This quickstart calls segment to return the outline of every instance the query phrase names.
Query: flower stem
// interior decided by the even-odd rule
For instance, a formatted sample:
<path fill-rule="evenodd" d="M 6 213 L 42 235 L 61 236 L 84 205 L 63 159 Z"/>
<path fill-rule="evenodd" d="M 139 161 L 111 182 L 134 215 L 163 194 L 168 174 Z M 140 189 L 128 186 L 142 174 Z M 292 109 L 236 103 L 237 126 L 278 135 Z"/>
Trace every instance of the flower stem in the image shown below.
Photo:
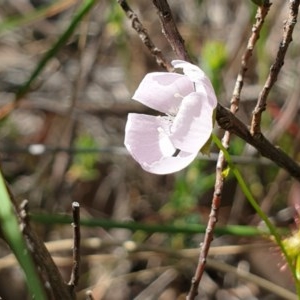
<path fill-rule="evenodd" d="M 296 275 L 296 271 L 294 267 L 293 263 L 291 259 L 288 255 L 286 250 L 282 242 L 281 237 L 277 231 L 275 226 L 272 223 L 267 216 L 260 207 L 254 198 L 251 192 L 243 178 L 240 172 L 234 164 L 231 159 L 230 155 L 227 150 L 226 150 L 217 136 L 213 134 L 212 139 L 217 146 L 223 153 L 226 160 L 230 168 L 237 180 L 242 191 L 249 202 L 259 216 L 265 223 L 270 233 L 274 238 L 277 244 L 285 258 L 293 276 L 295 281 L 298 296 L 300 296 L 300 283 Z"/>

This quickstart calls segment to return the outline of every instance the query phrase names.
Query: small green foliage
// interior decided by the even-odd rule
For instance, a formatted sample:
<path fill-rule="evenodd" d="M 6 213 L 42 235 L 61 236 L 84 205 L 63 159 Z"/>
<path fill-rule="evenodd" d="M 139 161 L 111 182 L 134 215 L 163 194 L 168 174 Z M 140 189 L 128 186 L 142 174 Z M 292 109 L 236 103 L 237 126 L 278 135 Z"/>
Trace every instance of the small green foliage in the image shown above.
<path fill-rule="evenodd" d="M 68 172 L 69 179 L 74 180 L 79 179 L 85 181 L 93 180 L 98 176 L 98 172 L 95 168 L 98 157 L 98 153 L 79 153 L 74 155 L 73 163 L 70 168 Z M 98 146 L 94 138 L 88 134 L 81 134 L 75 141 L 74 145 L 76 149 L 96 149 Z"/>
<path fill-rule="evenodd" d="M 209 41 L 204 44 L 204 46 L 202 50 L 202 55 L 203 59 L 208 66 L 210 68 L 212 72 L 220 70 L 225 64 L 227 59 L 227 55 L 226 51 L 225 44 L 219 41 Z"/>
<path fill-rule="evenodd" d="M 106 19 L 107 25 L 107 29 L 109 32 L 109 34 L 113 35 L 115 40 L 120 44 L 121 44 L 126 41 L 125 38 L 126 34 L 124 29 L 123 22 L 125 17 L 124 13 L 120 8 L 120 7 L 117 2 L 111 2 L 111 7 L 109 11 Z"/>
<path fill-rule="evenodd" d="M 180 220 L 188 225 L 191 221 L 194 222 L 199 222 L 199 220 L 195 220 L 195 208 L 199 199 L 201 199 L 202 195 L 213 187 L 215 178 L 214 174 L 206 170 L 208 166 L 206 161 L 196 160 L 185 171 L 178 175 L 175 182 L 174 191 L 170 198 L 169 202 L 165 206 L 161 212 L 172 216 L 176 215 L 177 221 Z M 198 213 L 197 216 L 198 219 Z"/>
<path fill-rule="evenodd" d="M 226 48 L 224 43 L 220 41 L 209 41 L 204 44 L 202 51 L 202 55 L 203 67 L 204 70 L 208 75 L 216 91 L 216 95 L 221 88 L 222 83 L 221 82 L 221 76 L 220 76 L 222 68 L 223 68 L 227 60 L 227 55 Z"/>

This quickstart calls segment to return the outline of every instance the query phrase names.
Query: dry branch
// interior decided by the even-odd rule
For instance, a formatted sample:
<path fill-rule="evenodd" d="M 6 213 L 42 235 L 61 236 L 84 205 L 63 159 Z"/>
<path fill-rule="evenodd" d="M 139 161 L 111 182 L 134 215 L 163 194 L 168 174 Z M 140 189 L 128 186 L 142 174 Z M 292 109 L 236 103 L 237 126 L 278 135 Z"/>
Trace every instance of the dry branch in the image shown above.
<path fill-rule="evenodd" d="M 300 0 L 291 0 L 289 7 L 289 15 L 283 29 L 283 37 L 278 49 L 276 58 L 274 64 L 271 66 L 270 71 L 264 86 L 260 94 L 255 108 L 253 112 L 251 123 L 251 127 L 250 131 L 252 135 L 261 134 L 261 121 L 262 113 L 266 108 L 267 102 L 267 98 L 271 89 L 274 85 L 277 80 L 278 75 L 284 63 L 284 59 L 289 45 L 292 41 L 292 36 L 295 25 L 297 21 Z"/>

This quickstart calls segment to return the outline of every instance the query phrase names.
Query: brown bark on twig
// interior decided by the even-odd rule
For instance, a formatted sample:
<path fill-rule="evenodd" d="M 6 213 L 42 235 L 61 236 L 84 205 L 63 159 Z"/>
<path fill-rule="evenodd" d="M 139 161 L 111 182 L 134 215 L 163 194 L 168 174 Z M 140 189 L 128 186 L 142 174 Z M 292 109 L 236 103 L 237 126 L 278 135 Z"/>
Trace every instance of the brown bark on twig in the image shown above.
<path fill-rule="evenodd" d="M 73 259 L 73 264 L 70 281 L 68 283 L 70 287 L 72 295 L 75 295 L 74 290 L 78 283 L 79 279 L 80 254 L 80 242 L 81 238 L 80 229 L 80 206 L 78 202 L 73 202 L 72 204 L 73 218 L 73 228 L 74 232 Z"/>
<path fill-rule="evenodd" d="M 137 32 L 144 45 L 147 47 L 151 54 L 155 57 L 157 64 L 166 69 L 171 72 L 174 69 L 170 63 L 166 60 L 162 53 L 160 49 L 156 47 L 150 38 L 146 30 L 136 14 L 134 13 L 128 4 L 126 0 L 118 0 L 118 2 L 122 9 L 123 9 L 127 16 L 131 21 L 132 28 Z"/>
<path fill-rule="evenodd" d="M 214 228 L 217 222 L 218 210 L 220 206 L 224 180 L 222 173 L 225 167 L 226 163 L 224 155 L 220 150 L 216 167 L 216 178 L 215 183 L 214 196 L 212 200 L 211 211 L 203 244 L 200 255 L 199 261 L 194 280 L 192 282 L 191 288 L 187 298 L 187 300 L 193 300 L 198 293 L 198 287 L 205 268 L 206 259 L 209 247 L 213 239 Z M 240 70 L 236 81 L 231 100 L 230 110 L 232 117 L 238 111 L 241 93 L 244 81 L 244 77 L 248 68 L 248 64 L 254 48 L 259 36 L 263 23 L 271 5 L 267 1 L 263 6 L 258 7 L 255 19 L 256 21 L 252 28 L 252 33 L 248 41 L 247 47 L 242 57 Z M 221 127 L 226 130 L 223 137 L 222 142 L 223 146 L 228 150 L 232 131 L 228 130 L 230 127 L 221 126 L 228 123 L 224 123 L 220 122 L 220 119 L 225 120 L 225 117 L 219 113 L 224 112 L 222 105 L 218 105 L 216 118 Z"/>
<path fill-rule="evenodd" d="M 174 52 L 177 54 L 178 58 L 186 61 L 190 61 L 190 58 L 184 44 L 184 40 L 178 30 L 175 22 L 169 5 L 167 1 L 168 0 L 153 0 L 153 5 L 157 8 L 159 17 L 161 24 L 163 33 L 169 42 Z"/>
<path fill-rule="evenodd" d="M 284 63 L 284 59 L 288 48 L 292 40 L 292 36 L 295 25 L 297 21 L 298 12 L 299 8 L 299 0 L 291 0 L 289 7 L 289 15 L 287 20 L 283 29 L 283 37 L 278 49 L 276 58 L 274 64 L 271 66 L 269 74 L 263 89 L 260 94 L 255 108 L 253 112 L 251 123 L 251 127 L 250 131 L 252 135 L 260 135 L 261 131 L 261 121 L 262 113 L 266 108 L 267 102 L 267 98 L 271 89 L 277 80 L 278 75 Z"/>
<path fill-rule="evenodd" d="M 216 181 L 216 185 L 214 195 L 212 201 L 211 209 L 207 226 L 199 257 L 198 264 L 193 278 L 192 278 L 190 290 L 186 298 L 188 300 L 193 300 L 198 294 L 198 287 L 204 271 L 205 269 L 206 262 L 210 245 L 213 240 L 214 228 L 218 220 L 218 213 L 221 202 L 221 198 L 223 182 L 223 178 L 218 178 Z M 219 172 L 220 175 L 223 172 Z"/>
<path fill-rule="evenodd" d="M 27 209 L 28 202 L 24 201 L 20 213 L 16 205 L 16 204 L 11 195 L 13 205 L 20 218 L 22 233 L 30 251 L 33 259 L 37 267 L 41 273 L 44 279 L 48 286 L 50 286 L 50 290 L 53 295 L 54 299 L 74 300 L 74 297 L 72 297 L 67 284 L 64 281 L 60 273 L 45 245 L 36 234 L 29 224 Z"/>
<path fill-rule="evenodd" d="M 265 18 L 268 12 L 271 5 L 270 3 L 267 3 L 262 6 L 258 7 L 257 12 L 255 17 L 256 21 L 252 27 L 252 32 L 250 37 L 248 41 L 247 47 L 242 57 L 241 63 L 241 67 L 236 81 L 231 100 L 231 105 L 230 109 L 232 113 L 236 113 L 239 107 L 240 96 L 244 81 L 244 77 L 246 72 L 248 68 L 248 64 L 249 60 L 252 56 L 253 50 L 258 39 L 259 39 L 260 31 L 264 23 Z"/>

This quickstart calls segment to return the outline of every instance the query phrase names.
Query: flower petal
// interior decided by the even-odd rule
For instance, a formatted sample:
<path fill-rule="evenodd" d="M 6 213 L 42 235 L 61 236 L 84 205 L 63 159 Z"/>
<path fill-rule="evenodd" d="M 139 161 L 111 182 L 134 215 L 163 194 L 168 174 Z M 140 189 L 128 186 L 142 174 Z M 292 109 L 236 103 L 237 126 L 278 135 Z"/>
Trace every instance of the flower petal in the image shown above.
<path fill-rule="evenodd" d="M 148 115 L 130 113 L 128 119 L 125 130 L 125 139 L 124 143 L 126 147 L 135 160 L 140 164 L 143 169 L 151 173 L 163 175 L 176 172 L 181 170 L 190 164 L 194 160 L 197 155 L 197 151 L 194 153 L 188 153 L 181 151 L 175 156 L 176 149 L 171 142 L 169 137 L 163 129 L 168 121 L 162 117 L 156 117 Z"/>
<path fill-rule="evenodd" d="M 196 157 L 198 153 L 185 153 L 187 152 L 179 151 L 181 152 L 177 155 L 179 156 L 165 157 L 161 158 L 160 160 L 155 162 L 151 164 L 146 164 L 142 165 L 142 168 L 146 171 L 155 174 L 161 175 L 173 173 L 181 170 L 188 166 Z"/>
<path fill-rule="evenodd" d="M 184 73 L 191 81 L 195 83 L 195 86 L 196 92 L 203 92 L 208 94 L 207 100 L 211 105 L 216 106 L 217 104 L 217 99 L 212 85 L 211 82 L 204 72 L 197 66 L 182 60 L 174 60 L 173 59 L 172 64 L 175 68 L 182 68 Z"/>
<path fill-rule="evenodd" d="M 188 62 L 181 60 L 174 60 L 171 62 L 175 69 L 177 69 L 178 68 L 183 69 L 183 73 L 187 76 L 188 76 L 191 81 L 196 83 L 197 82 L 201 81 L 205 77 L 207 77 L 203 71 L 197 66 Z"/>
<path fill-rule="evenodd" d="M 167 122 L 164 118 L 141 114 L 136 114 L 130 113 L 126 124 L 125 133 L 125 139 L 124 143 L 126 147 L 131 154 L 137 162 L 139 162 L 142 166 L 146 164 L 148 165 L 160 160 L 162 158 L 166 156 L 171 156 L 175 153 L 176 149 L 171 142 L 168 136 L 163 129 L 167 124 L 163 124 Z"/>
<path fill-rule="evenodd" d="M 190 81 L 188 77 L 180 74 L 172 73 L 158 72 L 154 72 L 146 75 L 140 84 L 133 97 L 133 99 L 138 101 L 151 108 L 164 113 L 167 114 L 175 115 L 181 102 L 182 98 L 195 90 L 193 83 Z"/>
<path fill-rule="evenodd" d="M 212 117 L 214 108 L 207 100 L 208 95 L 203 93 L 198 92 L 194 92 L 189 95 L 183 99 L 182 104 L 177 115 L 174 120 L 173 124 L 171 128 L 171 133 L 170 137 L 172 142 L 177 149 L 188 152 L 192 153 L 197 152 L 202 148 L 209 138 L 212 132 L 213 126 L 213 122 Z"/>

